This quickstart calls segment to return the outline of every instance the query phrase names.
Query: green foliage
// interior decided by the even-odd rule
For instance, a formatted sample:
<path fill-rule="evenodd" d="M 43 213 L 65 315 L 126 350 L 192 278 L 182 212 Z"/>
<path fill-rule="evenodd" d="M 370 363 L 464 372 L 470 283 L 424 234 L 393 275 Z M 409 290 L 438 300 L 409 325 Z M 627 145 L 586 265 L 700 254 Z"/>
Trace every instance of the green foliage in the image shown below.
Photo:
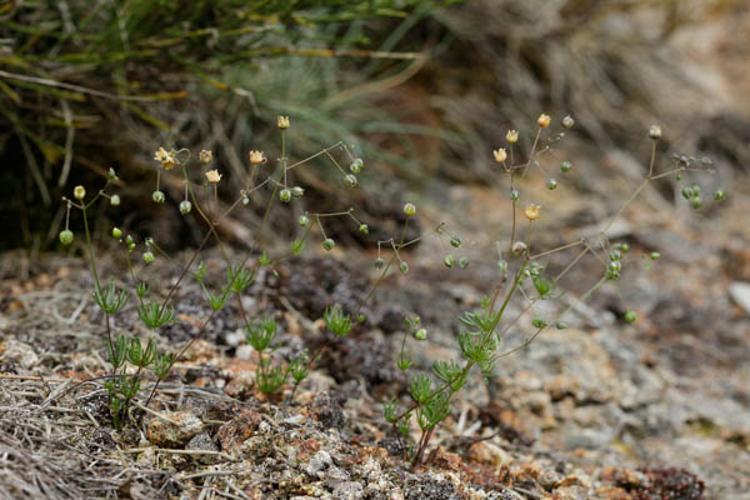
<path fill-rule="evenodd" d="M 352 321 L 351 316 L 345 313 L 340 305 L 337 304 L 330 308 L 327 308 L 324 314 L 324 321 L 329 332 L 333 333 L 337 337 L 345 337 L 351 332 L 352 326 Z"/>
<path fill-rule="evenodd" d="M 152 329 L 158 329 L 174 321 L 175 315 L 174 308 L 170 305 L 165 305 L 152 301 L 140 303 L 137 309 L 139 317 L 146 326 Z"/>
<path fill-rule="evenodd" d="M 114 282 L 110 281 L 105 289 L 101 288 L 98 283 L 95 286 L 94 296 L 97 304 L 105 313 L 111 316 L 116 314 L 126 305 L 128 298 L 126 290 L 117 290 Z"/>
<path fill-rule="evenodd" d="M 266 318 L 247 327 L 247 341 L 255 350 L 261 353 L 270 347 L 271 344 L 277 333 L 278 325 L 274 319 L 270 318 Z"/>
<path fill-rule="evenodd" d="M 438 392 L 431 399 L 424 404 L 419 406 L 417 413 L 417 421 L 420 427 L 424 431 L 431 430 L 446 418 L 450 413 L 450 405 L 451 397 L 449 393 L 443 392 Z"/>

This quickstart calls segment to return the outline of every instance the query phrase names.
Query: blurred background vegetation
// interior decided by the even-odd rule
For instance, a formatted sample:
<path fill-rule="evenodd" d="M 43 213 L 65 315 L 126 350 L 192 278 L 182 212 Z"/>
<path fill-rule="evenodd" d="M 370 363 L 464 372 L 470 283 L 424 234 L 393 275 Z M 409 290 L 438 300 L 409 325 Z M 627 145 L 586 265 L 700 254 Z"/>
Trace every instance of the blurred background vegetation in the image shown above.
<path fill-rule="evenodd" d="M 668 125 L 664 149 L 711 153 L 730 172 L 748 163 L 748 117 L 732 110 L 736 88 L 718 89 L 716 81 L 700 76 L 716 69 L 710 52 L 691 48 L 697 32 L 709 46 L 721 49 L 723 29 L 711 31 L 713 19 L 726 23 L 748 9 L 742 0 L 524 0 L 253 0 L 191 1 L 144 0 L 91 2 L 86 0 L 0 2 L 0 220 L 2 249 L 22 246 L 38 250 L 53 245 L 64 214 L 59 198 L 80 183 L 94 186 L 112 165 L 120 172 L 127 218 L 101 213 L 130 230 L 164 235 L 163 245 L 171 250 L 194 241 L 197 230 L 179 217 L 175 204 L 155 207 L 150 201 L 154 172 L 153 152 L 159 145 L 213 149 L 227 178 L 238 180 L 249 148 L 275 149 L 275 116 L 291 115 L 293 154 L 299 158 L 343 139 L 366 158 L 366 188 L 353 193 L 373 227 L 396 215 L 404 193 L 434 192 L 451 183 L 486 184 L 491 148 L 499 143 L 507 127 L 523 129 L 543 110 L 555 116 L 572 112 L 579 123 L 572 144 L 602 152 L 629 151 L 636 156 L 644 149 L 643 133 L 652 122 Z M 297 178 L 319 210 L 338 209 L 348 201 L 334 196 L 323 171 L 309 170 Z M 637 162 L 617 161 L 597 168 L 622 168 Z M 166 186 L 167 195 L 180 199 L 180 185 Z M 721 61 L 742 60 L 746 54 L 734 53 Z M 582 190 L 607 191 L 592 184 Z M 240 222 L 252 223 L 251 211 Z"/>

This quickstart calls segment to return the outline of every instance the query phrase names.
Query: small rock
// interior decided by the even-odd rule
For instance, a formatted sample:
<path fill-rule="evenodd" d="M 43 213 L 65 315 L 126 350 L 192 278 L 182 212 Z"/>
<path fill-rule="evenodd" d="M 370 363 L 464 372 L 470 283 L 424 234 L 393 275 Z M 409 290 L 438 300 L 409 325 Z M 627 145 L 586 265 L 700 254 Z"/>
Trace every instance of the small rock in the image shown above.
<path fill-rule="evenodd" d="M 161 414 L 166 418 L 155 417 L 148 423 L 146 435 L 150 442 L 158 446 L 177 447 L 184 445 L 188 440 L 203 430 L 203 423 L 194 413 L 187 411 L 179 411 Z"/>
<path fill-rule="evenodd" d="M 323 476 L 322 472 L 332 464 L 332 459 L 329 453 L 323 450 L 320 450 L 311 458 L 304 470 L 310 477 L 321 477 Z"/>
<path fill-rule="evenodd" d="M 201 432 L 195 436 L 187 443 L 186 448 L 188 450 L 204 451 L 215 452 L 220 450 L 211 436 L 206 432 Z M 196 455 L 195 459 L 198 463 L 205 464 L 210 464 L 214 462 L 216 458 L 215 454 L 209 453 L 204 455 Z"/>
<path fill-rule="evenodd" d="M 333 497 L 337 499 L 348 500 L 355 500 L 362 497 L 364 488 L 361 483 L 354 481 L 345 481 L 337 484 L 333 490 Z"/>
<path fill-rule="evenodd" d="M 217 437 L 221 445 L 222 450 L 229 451 L 236 449 L 246 440 L 252 436 L 262 421 L 262 416 L 255 411 L 244 409 L 238 416 L 227 422 L 220 427 L 217 433 Z"/>
<path fill-rule="evenodd" d="M 24 343 L 11 339 L 0 345 L 0 361 L 4 364 L 9 365 L 13 365 L 22 369 L 29 370 L 38 363 L 38 357 L 32 347 Z"/>
<path fill-rule="evenodd" d="M 244 360 L 250 360 L 255 351 L 250 345 L 239 345 L 236 349 L 235 354 L 236 358 Z"/>
<path fill-rule="evenodd" d="M 729 287 L 729 293 L 734 302 L 744 310 L 747 315 L 750 315 L 750 283 L 740 282 L 732 282 Z"/>
<path fill-rule="evenodd" d="M 513 460 L 511 456 L 503 449 L 491 443 L 484 441 L 480 441 L 471 445 L 468 451 L 469 458 L 475 461 L 497 467 L 510 464 Z"/>

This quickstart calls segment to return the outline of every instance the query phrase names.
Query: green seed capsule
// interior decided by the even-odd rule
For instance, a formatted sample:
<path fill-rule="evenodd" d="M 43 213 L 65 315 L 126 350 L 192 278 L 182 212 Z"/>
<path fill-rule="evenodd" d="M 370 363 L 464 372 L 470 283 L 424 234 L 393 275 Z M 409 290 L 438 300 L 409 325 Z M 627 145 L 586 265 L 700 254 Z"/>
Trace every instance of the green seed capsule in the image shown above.
<path fill-rule="evenodd" d="M 306 215 L 301 215 L 298 219 L 298 224 L 302 227 L 306 227 L 310 224 L 310 220 L 308 216 Z"/>
<path fill-rule="evenodd" d="M 359 228 L 358 229 L 361 234 L 368 235 L 369 233 L 369 228 L 367 224 L 360 224 Z"/>
<path fill-rule="evenodd" d="M 404 214 L 408 217 L 414 217 L 416 214 L 416 206 L 412 203 L 406 203 L 403 208 L 403 210 Z"/>
<path fill-rule="evenodd" d="M 620 261 L 622 258 L 622 253 L 620 250 L 616 249 L 610 253 L 609 257 L 611 261 Z"/>
<path fill-rule="evenodd" d="M 165 195 L 162 191 L 158 190 L 157 190 L 152 193 L 152 199 L 155 203 L 159 203 L 160 204 L 165 202 Z"/>
<path fill-rule="evenodd" d="M 520 193 L 518 190 L 514 189 L 512 189 L 511 192 L 511 200 L 513 201 L 517 201 L 520 197 Z"/>
<path fill-rule="evenodd" d="M 722 202 L 726 200 L 727 196 L 726 192 L 720 189 L 715 191 L 714 196 L 714 200 L 718 202 Z"/>
<path fill-rule="evenodd" d="M 547 326 L 547 322 L 544 320 L 540 318 L 536 318 L 532 320 L 532 326 L 533 326 L 538 329 L 544 328 Z"/>
<path fill-rule="evenodd" d="M 291 201 L 292 197 L 292 193 L 290 189 L 286 188 L 283 188 L 279 193 L 279 197 L 280 201 L 284 203 L 288 203 Z"/>
<path fill-rule="evenodd" d="M 659 252 L 655 251 L 649 254 L 649 258 L 652 260 L 657 260 L 661 258 L 661 254 Z"/>
<path fill-rule="evenodd" d="M 448 268 L 451 268 L 455 266 L 456 262 L 456 257 L 452 255 L 449 254 L 444 257 L 443 261 L 444 265 Z"/>
<path fill-rule="evenodd" d="M 572 162 L 566 160 L 561 163 L 560 168 L 561 172 L 564 173 L 568 173 L 572 168 Z"/>
<path fill-rule="evenodd" d="M 690 203 L 692 208 L 697 210 L 701 208 L 703 204 L 700 196 L 696 196 L 692 198 L 691 197 Z"/>
<path fill-rule="evenodd" d="M 551 190 L 555 190 L 556 189 L 558 185 L 557 181 L 553 178 L 549 178 L 546 182 L 546 185 L 547 189 Z"/>
<path fill-rule="evenodd" d="M 376 269 L 382 269 L 385 265 L 385 260 L 381 257 L 379 257 L 375 260 L 374 265 Z"/>
<path fill-rule="evenodd" d="M 331 238 L 326 238 L 323 242 L 323 247 L 326 251 L 330 251 L 334 248 L 335 244 L 334 240 Z"/>
<path fill-rule="evenodd" d="M 302 197 L 304 194 L 304 190 L 301 186 L 296 186 L 291 189 L 291 193 L 293 197 L 298 198 Z"/>
<path fill-rule="evenodd" d="M 633 324 L 637 319 L 637 315 L 635 311 L 630 310 L 625 313 L 624 318 L 625 322 L 629 324 Z"/>
<path fill-rule="evenodd" d="M 110 205 L 115 206 L 119 206 L 121 202 L 120 196 L 115 194 L 110 197 Z"/>
<path fill-rule="evenodd" d="M 424 328 L 420 328 L 414 332 L 414 338 L 419 341 L 423 341 L 427 339 L 427 330 Z"/>
<path fill-rule="evenodd" d="M 190 213 L 192 209 L 192 205 L 190 201 L 186 200 L 184 200 L 180 203 L 179 208 L 179 210 L 181 214 L 186 215 Z"/>
<path fill-rule="evenodd" d="M 149 264 L 153 263 L 155 259 L 155 257 L 153 253 L 149 251 L 145 252 L 144 251 L 143 258 L 142 256 L 144 263 Z"/>
<path fill-rule="evenodd" d="M 450 241 L 451 246 L 458 248 L 460 247 L 462 243 L 460 238 L 456 237 L 452 237 Z"/>
<path fill-rule="evenodd" d="M 120 228 L 116 227 L 115 226 L 112 230 L 112 237 L 119 240 L 122 236 L 123 233 L 122 232 Z"/>
<path fill-rule="evenodd" d="M 74 235 L 72 231 L 68 229 L 65 229 L 59 233 L 59 240 L 61 244 L 65 246 L 69 246 L 73 241 L 74 239 Z"/>
<path fill-rule="evenodd" d="M 466 268 L 469 264 L 470 260 L 466 257 L 461 257 L 458 262 L 460 268 L 462 269 Z"/>
<path fill-rule="evenodd" d="M 402 274 L 407 274 L 409 271 L 409 266 L 407 262 L 403 261 L 402 261 L 399 266 L 399 269 Z"/>

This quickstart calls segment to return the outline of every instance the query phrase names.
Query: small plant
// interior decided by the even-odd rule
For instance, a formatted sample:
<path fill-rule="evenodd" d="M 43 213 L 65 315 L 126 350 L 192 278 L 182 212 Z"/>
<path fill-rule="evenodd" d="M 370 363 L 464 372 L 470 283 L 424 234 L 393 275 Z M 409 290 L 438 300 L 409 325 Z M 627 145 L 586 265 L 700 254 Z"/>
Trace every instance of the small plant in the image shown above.
<path fill-rule="evenodd" d="M 247 341 L 257 355 L 256 390 L 267 396 L 277 396 L 290 386 L 289 403 L 324 347 L 311 357 L 304 351 L 286 360 L 275 354 L 276 340 L 282 328 L 273 315 L 251 319 L 242 301 L 262 267 L 271 269 L 285 257 L 303 252 L 309 239 L 316 233 L 323 251 L 337 252 L 335 240 L 326 233 L 325 222 L 332 217 L 347 219 L 361 235 L 369 235 L 370 227 L 354 215 L 354 208 L 328 213 L 296 212 L 297 232 L 284 254 L 272 255 L 269 249 L 247 254 L 234 263 L 228 256 L 214 219 L 206 214 L 206 206 L 219 211 L 221 217 L 257 201 L 266 190 L 264 216 L 257 234 L 260 243 L 271 211 L 277 204 L 293 204 L 306 193 L 292 182 L 293 171 L 319 157 L 328 159 L 347 189 L 358 187 L 364 163 L 341 141 L 297 162 L 291 162 L 286 151 L 286 133 L 292 123 L 284 115 L 277 120 L 281 146 L 278 158 L 272 163 L 263 151 L 253 150 L 248 153 L 249 171 L 235 201 L 223 208 L 218 189 L 223 177 L 210 151 L 201 151 L 194 163 L 188 150 L 162 147 L 154 155 L 157 167 L 154 203 L 167 203 L 166 196 L 160 189 L 161 175 L 181 175 L 186 189 L 177 207 L 181 215 L 195 217 L 206 225 L 205 235 L 171 286 L 161 295 L 143 269 L 154 264 L 164 253 L 150 237 L 141 243 L 118 227 L 110 233 L 124 251 L 132 293 L 112 279 L 102 286 L 86 215 L 96 201 L 107 198 L 112 206 L 121 206 L 122 200 L 107 192 L 118 176 L 111 170 L 106 185 L 88 202 L 83 186 L 75 188 L 73 199 L 63 199 L 67 207 L 65 227 L 58 237 L 63 246 L 73 245 L 76 237 L 69 228 L 70 212 L 74 207 L 82 212 L 86 248 L 94 284 L 94 298 L 104 316 L 108 358 L 111 368 L 105 384 L 113 422 L 118 426 L 128 422 L 130 405 L 141 397 L 142 382 L 148 376 L 155 380 L 144 403 L 147 407 L 177 362 L 194 343 L 203 337 L 214 316 L 234 300 L 247 334 Z M 683 185 L 681 195 L 694 210 L 705 204 L 698 184 L 684 182 L 682 174 L 710 171 L 710 161 L 682 155 L 672 156 L 673 168 L 657 173 L 656 153 L 662 130 L 655 126 L 648 132 L 652 147 L 648 173 L 625 203 L 605 222 L 596 238 L 581 238 L 550 249 L 538 249 L 533 236 L 547 210 L 538 203 L 525 201 L 520 180 L 537 169 L 547 190 L 560 192 L 573 171 L 573 161 L 565 160 L 560 164 L 561 180 L 549 176 L 541 160 L 563 137 L 563 132 L 551 133 L 552 118 L 541 114 L 526 162 L 514 163 L 520 131 L 506 131 L 506 146 L 491 152 L 499 173 L 508 177 L 507 195 L 512 211 L 510 234 L 499 245 L 497 284 L 474 310 L 464 312 L 457 320 L 459 328 L 454 359 L 433 361 L 430 369 L 419 370 L 412 355 L 411 346 L 428 341 L 428 330 L 417 315 L 406 317 L 396 366 L 408 381 L 409 403 L 390 398 L 384 404 L 384 417 L 401 441 L 404 455 L 415 466 L 421 463 L 437 427 L 450 415 L 454 398 L 476 373 L 487 379 L 494 377 L 499 360 L 526 348 L 550 326 L 566 329 L 565 316 L 573 306 L 565 307 L 555 315 L 537 313 L 533 308 L 538 302 L 555 300 L 565 294 L 557 285 L 584 257 L 593 256 L 602 266 L 601 275 L 575 302 L 584 302 L 605 284 L 621 280 L 631 254 L 626 242 L 609 242 L 608 232 L 616 218 L 634 201 L 650 182 L 670 176 Z M 417 204 L 410 200 L 403 205 L 403 223 L 397 235 L 376 242 L 377 252 L 374 263 L 377 274 L 368 292 L 351 311 L 336 303 L 326 308 L 323 317 L 328 343 L 351 335 L 355 324 L 364 322 L 363 308 L 393 269 L 408 277 L 411 270 L 404 251 L 429 236 L 439 239 L 449 251 L 440 256 L 447 272 L 459 272 L 470 264 L 460 235 L 452 234 L 444 222 L 416 237 L 407 240 L 409 226 L 418 213 Z M 208 311 L 197 333 L 175 352 L 165 353 L 157 348 L 160 329 L 176 321 L 175 294 L 185 279 L 192 276 L 202 291 Z M 120 313 L 134 295 L 139 319 L 151 331 L 147 340 L 114 333 L 111 318 Z M 216 241 L 226 257 L 224 275 L 214 276 L 198 257 L 211 239 Z M 516 346 L 502 347 L 507 333 L 529 315 L 532 333 Z M 557 275 L 549 272 L 547 257 L 565 251 L 575 252 L 570 262 Z M 515 300 L 522 301 L 521 313 L 508 318 L 509 305 Z M 414 445 L 406 445 L 413 423 L 421 432 Z M 637 321 L 637 312 L 628 310 L 622 318 L 628 325 Z M 643 255 L 648 266 L 659 259 L 658 252 Z M 564 130 L 573 127 L 575 122 L 569 115 L 561 123 Z M 723 202 L 727 195 L 719 189 L 713 197 L 715 203 Z"/>
<path fill-rule="evenodd" d="M 515 130 L 509 130 L 506 135 L 507 147 L 493 150 L 493 157 L 500 170 L 507 175 L 513 217 L 506 251 L 500 251 L 498 283 L 493 292 L 481 301 L 480 307 L 459 317 L 458 359 L 433 361 L 431 373 L 418 372 L 409 377 L 409 395 L 412 402 L 399 412 L 398 400 L 392 399 L 384 402 L 384 418 L 401 438 L 408 435 L 409 424 L 414 418 L 422 434 L 414 447 L 402 446 L 405 456 L 415 466 L 421 463 L 435 429 L 450 413 L 453 396 L 464 387 L 475 368 L 486 380 L 493 377 L 498 360 L 526 348 L 552 324 L 559 330 L 567 328 L 563 319 L 573 306 L 564 309 L 554 318 L 532 317 L 531 325 L 534 330 L 520 345 L 506 349 L 501 348 L 506 333 L 517 325 L 525 313 L 532 313 L 536 302 L 558 298 L 557 285 L 585 256 L 592 255 L 603 264 L 602 276 L 577 299 L 584 302 L 607 282 L 617 281 L 621 278 L 630 246 L 623 242 L 609 244 L 607 234 L 614 221 L 638 196 L 651 181 L 672 176 L 676 182 L 682 182 L 683 172 L 710 172 L 710 161 L 679 155 L 673 157 L 673 168 L 661 173 L 656 173 L 656 145 L 662 134 L 660 127 L 653 127 L 648 131 L 652 146 L 648 174 L 634 192 L 604 224 L 601 232 L 595 240 L 584 238 L 551 249 L 538 251 L 532 246 L 535 223 L 542 217 L 543 207 L 537 203 L 527 203 L 523 209 L 517 206 L 522 196 L 517 184 L 518 178 L 525 178 L 532 169 L 541 170 L 546 188 L 551 191 L 557 191 L 562 182 L 548 175 L 539 157 L 551 150 L 563 137 L 563 132 L 543 136 L 552 123 L 550 116 L 543 114 L 537 119 L 537 128 L 528 158 L 525 162 L 514 164 L 515 148 L 521 134 Z M 396 262 L 402 274 L 409 272 L 409 265 L 402 259 L 401 251 L 425 236 L 409 241 L 403 240 L 410 218 L 416 216 L 417 208 L 412 202 L 404 205 L 405 222 L 402 237 L 379 242 L 375 268 L 382 270 L 373 287 L 377 287 Z M 396 367 L 408 375 L 415 368 L 406 348 L 409 336 L 422 342 L 427 336 L 417 316 L 406 320 L 400 351 L 396 358 Z M 580 249 L 566 267 L 555 276 L 548 276 L 544 260 L 551 255 L 576 248 Z M 682 195 L 695 210 L 702 207 L 701 191 L 697 183 L 682 188 Z M 448 235 L 442 224 L 433 231 L 438 238 L 447 238 L 452 249 L 461 249 L 461 237 Z M 450 253 L 442 257 L 445 268 L 466 267 L 469 262 Z M 517 297 L 524 301 L 522 313 L 512 318 L 507 318 L 508 305 Z M 528 223 L 524 239 L 519 238 L 520 213 Z M 565 159 L 559 168 L 563 174 L 571 173 L 573 162 Z M 634 311 L 627 311 L 624 316 L 625 323 L 634 323 L 638 317 Z M 562 121 L 563 129 L 571 128 L 576 122 L 567 115 Z M 714 196 L 715 203 L 726 199 L 726 194 L 720 189 Z M 385 248 L 391 251 L 391 259 L 385 259 L 380 252 Z M 661 256 L 653 253 L 646 256 L 650 262 Z"/>
<path fill-rule="evenodd" d="M 66 208 L 65 228 L 59 234 L 59 242 L 66 247 L 75 243 L 75 235 L 70 228 L 70 216 L 73 209 L 81 211 L 85 238 L 84 244 L 94 285 L 94 298 L 105 318 L 107 354 L 111 369 L 105 384 L 109 398 L 110 412 L 115 425 L 120 426 L 128 422 L 130 405 L 140 397 L 144 378 L 150 375 L 155 381 L 144 403 L 147 407 L 157 392 L 160 383 L 168 377 L 174 365 L 196 341 L 203 337 L 214 316 L 234 300 L 247 330 L 247 340 L 258 354 L 256 385 L 259 392 L 269 395 L 278 393 L 285 388 L 291 376 L 293 387 L 290 399 L 307 376 L 312 360 L 304 352 L 285 363 L 274 358 L 274 342 L 279 326 L 272 318 L 252 322 L 243 305 L 242 296 L 254 282 L 259 268 L 274 266 L 285 254 L 273 259 L 266 249 L 256 256 L 254 265 L 247 265 L 253 256 L 249 251 L 238 263 L 227 259 L 224 278 L 218 285 L 209 275 L 208 266 L 197 258 L 212 239 L 225 249 L 216 227 L 217 221 L 207 215 L 206 206 L 220 207 L 218 187 L 224 176 L 214 164 L 215 158 L 211 151 L 201 150 L 193 162 L 189 150 L 161 147 L 153 154 L 156 165 L 156 185 L 151 197 L 154 203 L 165 204 L 169 200 L 161 187 L 162 175 L 180 175 L 184 184 L 184 197 L 176 203 L 181 216 L 195 216 L 206 225 L 206 235 L 180 272 L 177 280 L 162 293 L 153 287 L 155 280 L 141 271 L 155 263 L 163 252 L 153 238 L 146 238 L 140 244 L 135 236 L 118 227 L 112 228 L 111 237 L 123 248 L 131 291 L 111 278 L 105 286 L 100 278 L 89 225 L 89 214 L 96 203 L 104 199 L 115 208 L 124 204 L 119 195 L 109 192 L 118 178 L 114 169 L 110 169 L 105 185 L 89 200 L 84 186 L 75 187 L 72 199 L 63 198 Z M 286 133 L 291 125 L 289 117 L 282 116 L 276 121 L 281 138 L 281 151 L 273 166 L 266 169 L 269 160 L 263 151 L 253 150 L 248 153 L 249 168 L 245 182 L 236 200 L 222 212 L 223 217 L 259 198 L 263 189 L 269 190 L 262 224 L 257 235 L 262 236 L 275 200 L 287 204 L 304 196 L 304 188 L 289 183 L 294 170 L 305 166 L 318 157 L 327 158 L 348 185 L 356 185 L 355 173 L 361 171 L 363 163 L 343 142 L 338 142 L 300 161 L 290 162 L 286 149 Z M 209 312 L 202 322 L 198 332 L 174 353 L 161 352 L 157 347 L 160 330 L 176 321 L 174 299 L 178 289 L 189 275 L 193 277 L 203 293 Z M 300 233 L 291 244 L 291 254 L 300 254 L 317 226 L 324 249 L 332 250 L 336 244 L 326 234 L 323 222 L 327 217 L 346 217 L 352 221 L 355 229 L 364 234 L 368 232 L 367 226 L 354 215 L 354 209 L 333 213 L 307 213 L 299 218 Z M 147 341 L 113 332 L 112 318 L 123 310 L 132 295 L 136 300 L 135 307 L 141 322 L 152 332 Z M 338 336 L 346 335 L 352 327 L 351 320 L 337 307 L 331 310 L 331 330 Z M 343 154 L 351 166 L 351 173 L 344 171 L 337 156 Z M 260 181 L 263 170 L 269 170 Z"/>

